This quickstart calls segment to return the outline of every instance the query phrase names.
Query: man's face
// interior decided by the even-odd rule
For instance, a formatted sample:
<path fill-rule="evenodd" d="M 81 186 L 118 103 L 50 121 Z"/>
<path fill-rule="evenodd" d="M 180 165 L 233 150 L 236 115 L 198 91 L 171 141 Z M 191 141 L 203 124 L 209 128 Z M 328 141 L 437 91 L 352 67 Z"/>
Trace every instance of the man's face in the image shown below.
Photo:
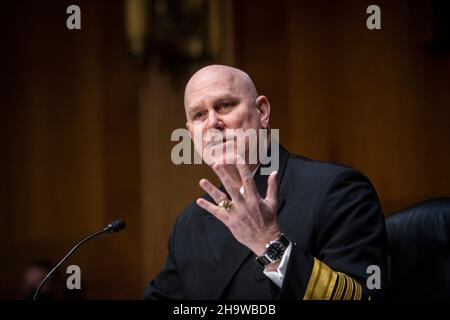
<path fill-rule="evenodd" d="M 185 102 L 187 121 L 187 127 L 197 150 L 201 155 L 209 154 L 213 163 L 234 163 L 237 153 L 236 134 L 230 129 L 257 130 L 264 127 L 263 115 L 258 108 L 256 93 L 245 77 L 225 71 L 223 72 L 206 72 L 192 78 L 186 87 Z M 216 140 L 218 132 L 222 133 L 224 138 L 219 141 Z M 243 158 L 248 156 L 248 145 L 246 145 L 245 154 L 240 154 Z"/>

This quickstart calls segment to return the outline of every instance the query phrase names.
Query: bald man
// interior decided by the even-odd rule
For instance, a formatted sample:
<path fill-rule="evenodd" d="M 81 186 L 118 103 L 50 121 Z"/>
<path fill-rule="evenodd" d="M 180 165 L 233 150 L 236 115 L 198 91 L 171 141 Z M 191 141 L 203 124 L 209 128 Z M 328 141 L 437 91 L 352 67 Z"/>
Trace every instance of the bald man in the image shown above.
<path fill-rule="evenodd" d="M 366 177 L 351 168 L 312 160 L 290 154 L 286 149 L 277 145 L 278 169 L 268 175 L 262 174 L 262 170 L 269 165 L 261 162 L 250 163 L 250 154 L 255 151 L 247 139 L 241 151 L 235 144 L 238 131 L 265 130 L 269 131 L 270 104 L 268 98 L 258 94 L 251 78 L 241 70 L 227 66 L 211 65 L 197 71 L 186 85 L 184 100 L 187 120 L 186 126 L 200 155 L 211 155 L 209 164 L 223 184 L 218 188 L 206 179 L 201 179 L 198 184 L 207 193 L 190 204 L 178 217 L 169 239 L 167 260 L 162 270 L 150 283 L 143 294 L 146 299 L 363 299 L 380 298 L 387 284 L 386 263 L 386 236 L 384 220 L 375 191 Z M 210 131 L 225 133 L 219 141 L 211 139 Z M 266 145 L 257 140 L 257 146 Z"/>

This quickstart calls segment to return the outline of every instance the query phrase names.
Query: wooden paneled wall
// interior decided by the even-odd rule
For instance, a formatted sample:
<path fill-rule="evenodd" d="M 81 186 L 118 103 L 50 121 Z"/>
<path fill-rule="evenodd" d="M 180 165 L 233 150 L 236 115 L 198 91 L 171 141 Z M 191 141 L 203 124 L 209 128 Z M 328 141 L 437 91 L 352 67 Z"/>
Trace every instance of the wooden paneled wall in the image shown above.
<path fill-rule="evenodd" d="M 58 260 L 74 242 L 115 218 L 125 219 L 129 227 L 122 233 L 104 237 L 86 245 L 69 262 L 81 266 L 84 292 L 87 298 L 138 298 L 148 280 L 161 268 L 166 252 L 167 236 L 179 211 L 202 192 L 196 183 L 203 176 L 215 179 L 206 166 L 176 166 L 170 162 L 170 152 L 175 143 L 169 140 L 173 129 L 184 127 L 183 88 L 190 72 L 199 66 L 190 66 L 176 76 L 150 63 L 146 68 L 139 67 L 130 59 L 124 32 L 123 1 L 77 1 L 82 10 L 82 31 L 68 31 L 65 26 L 67 1 L 20 1 L 3 5 L 10 18 L 0 22 L 7 49 L 1 52 L 2 70 L 6 76 L 0 82 L 2 92 L 0 140 L 2 184 L 0 188 L 1 224 L 6 227 L 0 235 L 1 261 L 0 298 L 20 297 L 20 277 L 27 262 L 36 257 Z M 450 95 L 447 90 L 450 73 L 450 54 L 444 51 L 439 54 L 429 49 L 433 26 L 430 19 L 433 8 L 428 1 L 377 1 L 382 11 L 382 31 L 368 31 L 365 25 L 367 1 L 260 1 L 234 1 L 233 12 L 225 12 L 230 25 L 224 47 L 235 49 L 217 62 L 232 63 L 246 70 L 253 78 L 260 93 L 269 97 L 272 105 L 271 127 L 280 129 L 281 143 L 292 151 L 312 158 L 351 165 L 366 173 L 375 185 L 386 214 L 423 199 L 450 194 Z"/>
<path fill-rule="evenodd" d="M 245 1 L 238 3 L 237 23 L 240 27 L 237 37 L 238 64 L 252 74 L 261 93 L 266 94 L 272 101 L 273 127 L 280 128 L 280 141 L 292 151 L 312 158 L 343 163 L 360 169 L 372 180 L 379 194 L 385 213 L 389 214 L 410 204 L 431 197 L 450 195 L 450 124 L 450 96 L 448 89 L 450 74 L 450 51 L 437 52 L 430 49 L 437 35 L 445 26 L 440 26 L 431 18 L 441 9 L 438 1 L 433 4 L 425 1 L 377 1 L 381 9 L 382 30 L 369 31 L 366 27 L 366 8 L 373 3 L 366 1 L 285 1 L 283 6 L 275 6 L 269 1 Z"/>
<path fill-rule="evenodd" d="M 107 235 L 84 246 L 68 263 L 80 265 L 82 273 L 82 285 L 84 296 L 88 298 L 138 297 L 143 286 L 140 279 L 141 261 L 140 203 L 138 75 L 130 64 L 124 36 L 122 2 L 78 1 L 82 15 L 82 30 L 70 32 L 66 27 L 68 1 L 18 1 L 5 6 L 11 18 L 7 30 L 12 33 L 8 45 L 11 54 L 2 61 L 10 66 L 9 102 L 2 106 L 2 130 L 7 138 L 2 149 L 3 167 L 6 196 L 1 209 L 6 228 L 1 234 L 2 252 L 0 297 L 20 297 L 22 271 L 31 260 L 41 258 L 57 261 L 79 240 L 118 217 L 128 221 L 127 231 L 113 236 Z"/>

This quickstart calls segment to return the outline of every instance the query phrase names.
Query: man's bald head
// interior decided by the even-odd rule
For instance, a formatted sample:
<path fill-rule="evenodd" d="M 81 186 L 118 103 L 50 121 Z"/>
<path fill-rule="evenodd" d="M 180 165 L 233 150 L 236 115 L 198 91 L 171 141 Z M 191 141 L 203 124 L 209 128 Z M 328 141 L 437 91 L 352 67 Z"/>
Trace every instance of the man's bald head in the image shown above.
<path fill-rule="evenodd" d="M 214 163 L 230 163 L 227 159 L 235 159 L 238 151 L 236 145 L 231 145 L 238 137 L 239 132 L 256 133 L 260 129 L 269 128 L 270 103 L 265 96 L 258 96 L 254 85 L 249 75 L 241 70 L 232 67 L 221 65 L 211 65 L 201 69 L 195 73 L 187 83 L 184 96 L 187 121 L 186 126 L 197 150 L 202 156 L 206 154 L 213 155 Z M 250 143 L 245 140 L 245 154 L 247 159 L 250 152 Z M 226 136 L 217 140 L 212 136 L 216 133 L 225 133 Z M 227 150 L 226 146 L 230 146 L 232 150 Z"/>
<path fill-rule="evenodd" d="M 254 83 L 248 74 L 241 70 L 233 67 L 222 65 L 209 65 L 197 71 L 190 79 L 187 84 L 185 89 L 184 102 L 186 110 L 190 106 L 194 105 L 198 101 L 195 101 L 197 97 L 205 94 L 211 87 L 219 87 L 249 98 L 251 100 L 256 100 L 257 96 L 257 92 Z"/>

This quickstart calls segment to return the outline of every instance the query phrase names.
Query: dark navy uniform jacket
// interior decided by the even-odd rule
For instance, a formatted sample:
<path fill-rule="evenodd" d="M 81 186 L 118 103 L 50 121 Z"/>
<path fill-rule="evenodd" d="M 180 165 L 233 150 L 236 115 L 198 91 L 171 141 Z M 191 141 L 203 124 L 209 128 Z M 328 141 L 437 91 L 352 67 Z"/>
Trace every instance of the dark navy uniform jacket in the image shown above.
<path fill-rule="evenodd" d="M 143 299 L 369 299 L 380 298 L 387 285 L 386 255 L 387 245 L 385 223 L 376 193 L 368 179 L 356 170 L 339 165 L 316 161 L 293 155 L 280 146 L 278 177 L 278 222 L 283 233 L 294 243 L 281 289 L 263 274 L 263 269 L 255 260 L 255 255 L 235 239 L 223 223 L 193 202 L 179 215 L 168 240 L 168 256 L 164 267 L 144 291 Z M 258 170 L 254 178 L 261 197 L 266 197 L 268 175 L 261 175 Z M 213 202 L 209 195 L 203 195 L 206 200 Z"/>

